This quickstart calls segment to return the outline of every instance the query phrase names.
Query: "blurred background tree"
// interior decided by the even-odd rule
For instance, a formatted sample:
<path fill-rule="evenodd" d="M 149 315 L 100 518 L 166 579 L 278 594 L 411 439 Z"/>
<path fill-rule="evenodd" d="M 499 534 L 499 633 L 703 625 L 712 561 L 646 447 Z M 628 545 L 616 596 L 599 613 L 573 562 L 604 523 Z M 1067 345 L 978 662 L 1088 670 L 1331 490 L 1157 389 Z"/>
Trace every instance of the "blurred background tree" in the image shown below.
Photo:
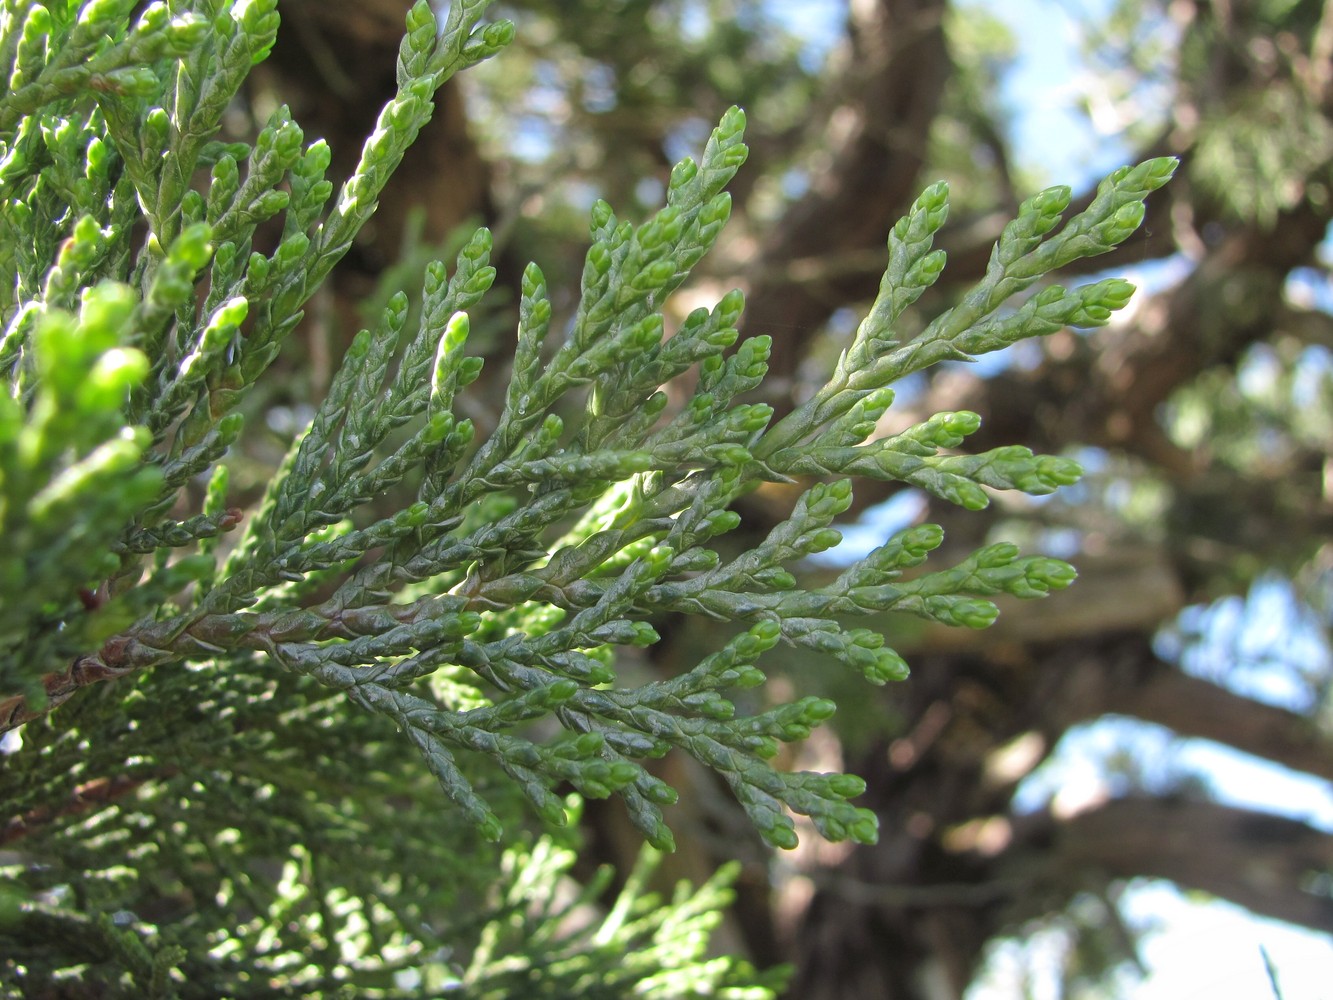
<path fill-rule="evenodd" d="M 1225 774 L 1143 758 L 1123 723 L 1091 787 L 1055 790 L 1051 763 L 1100 720 L 1128 719 L 1158 727 L 1158 751 L 1198 738 L 1324 782 L 1333 780 L 1327 638 L 1333 598 L 1333 317 L 1326 235 L 1333 208 L 1333 5 L 1307 0 L 1111 0 L 1082 6 L 1032 0 L 1030 22 L 1008 26 L 996 4 L 939 0 L 854 0 L 790 5 L 776 0 L 526 0 L 497 5 L 521 27 L 509 53 L 445 87 L 437 113 L 304 336 L 310 356 L 269 418 L 321 391 L 330 363 L 360 324 L 354 303 L 478 219 L 496 229 L 503 283 L 517 284 L 523 260 L 542 260 L 553 289 L 575 289 L 591 200 L 606 196 L 625 217 L 643 217 L 661 201 L 670 162 L 696 146 L 730 103 L 747 107 L 753 154 L 734 186 L 733 223 L 695 291 L 709 303 L 737 282 L 747 290 L 746 331 L 774 336 L 769 402 L 783 412 L 820 382 L 832 359 L 829 341 L 875 293 L 887 231 L 923 185 L 941 177 L 953 183 L 954 213 L 943 237 L 951 265 L 916 313 L 929 317 L 982 273 L 992 241 L 1021 198 L 1042 184 L 1069 180 L 1037 165 L 1051 149 L 1073 161 L 1095 135 L 1088 165 L 1173 153 L 1185 161 L 1178 180 L 1151 201 L 1144 229 L 1097 269 L 1137 274 L 1143 286 L 1125 320 L 1088 338 L 1072 331 L 1013 347 L 999 362 L 939 369 L 888 412 L 886 432 L 939 409 L 974 409 L 985 418 L 975 449 L 1016 441 L 1078 457 L 1093 474 L 1049 503 L 1004 501 L 961 517 L 913 492 L 859 495 L 860 533 L 876 539 L 908 519 L 942 522 L 958 553 L 1002 537 L 1031 542 L 1080 566 L 1080 584 L 1049 602 L 1007 606 L 998 626 L 981 633 L 885 625 L 915 670 L 910 682 L 868 695 L 788 662 L 798 683 L 839 697 L 837 734 L 809 742 L 796 766 L 844 767 L 865 777 L 883 828 L 878 847 L 829 846 L 809 836 L 795 855 L 772 857 L 708 775 L 673 774 L 687 801 L 677 812 L 677 872 L 702 877 L 732 856 L 744 862 L 732 940 L 760 965 L 795 962 L 791 997 L 960 997 L 986 964 L 989 942 L 1058 925 L 1063 996 L 1101 987 L 1138 957 L 1120 894 L 1129 879 L 1156 877 L 1306 928 L 1333 932 L 1333 840 L 1313 801 L 1266 811 L 1227 798 Z M 284 33 L 250 85 L 256 117 L 279 100 L 332 147 L 344 173 L 391 87 L 404 0 L 283 0 Z M 1065 58 L 1085 113 L 1079 126 L 1007 102 L 1003 85 L 1025 47 Z M 594 856 L 627 866 L 638 842 L 614 807 L 587 809 Z M 720 640 L 694 631 L 662 645 L 657 668 L 669 672 Z M 761 492 L 747 500 L 756 533 L 783 499 Z M 1051 28 L 1078 22 L 1083 49 Z"/>

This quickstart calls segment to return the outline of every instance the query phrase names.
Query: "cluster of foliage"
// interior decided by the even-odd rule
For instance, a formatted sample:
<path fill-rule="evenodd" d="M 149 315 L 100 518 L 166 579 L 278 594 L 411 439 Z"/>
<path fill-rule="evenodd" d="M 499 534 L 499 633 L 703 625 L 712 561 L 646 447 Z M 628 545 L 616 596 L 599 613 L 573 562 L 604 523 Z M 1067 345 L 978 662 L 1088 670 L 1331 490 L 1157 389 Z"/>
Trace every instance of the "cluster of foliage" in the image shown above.
<path fill-rule="evenodd" d="M 952 567 L 918 570 L 943 537 L 932 524 L 902 530 L 826 585 L 806 590 L 793 572 L 805 557 L 836 545 L 854 477 L 909 483 L 970 510 L 986 506 L 990 489 L 1044 495 L 1078 478 L 1076 464 L 1016 446 L 959 454 L 979 420 L 969 412 L 942 413 L 891 437 L 875 433 L 899 380 L 943 360 L 964 360 L 1058 328 L 1102 325 L 1133 291 L 1118 279 L 1021 295 L 1054 269 L 1115 247 L 1142 222 L 1144 200 L 1175 168 L 1167 158 L 1114 172 L 1087 209 L 1066 221 L 1070 190 L 1051 187 L 1023 203 L 976 288 L 909 339 L 896 334 L 900 315 L 940 276 L 945 256 L 931 245 L 949 210 L 945 185 L 930 186 L 890 234 L 882 290 L 824 387 L 782 420 L 748 398 L 764 377 L 769 338 L 738 339 L 739 291 L 666 331 L 661 306 L 713 244 L 730 211 L 725 186 L 746 158 L 741 111 L 727 112 L 701 156 L 675 166 L 663 208 L 637 227 L 597 202 L 576 311 L 557 324 L 541 270 L 525 270 L 512 368 L 499 425 L 482 441 L 454 404 L 482 368 L 467 352 L 469 318 L 495 278 L 485 229 L 466 241 L 452 269 L 432 262 L 421 288 L 392 295 L 374 327 L 357 334 L 324 400 L 251 512 L 230 505 L 226 456 L 245 430 L 240 406 L 366 220 L 449 75 L 499 52 L 515 33 L 509 22 L 482 23 L 487 0 L 451 3 L 443 26 L 425 0 L 408 14 L 397 85 L 351 176 L 337 188 L 326 176 L 331 153 L 279 108 L 250 143 L 219 142 L 220 121 L 279 28 L 275 0 L 152 3 L 134 18 L 130 0 L 53 1 L 0 7 L 0 55 L 9 90 L 0 102 L 0 372 L 0 722 L 8 733 L 0 767 L 7 853 L 0 855 L 0 976 L 22 994 L 59 980 L 107 995 L 314 994 L 340 986 L 388 995 L 452 986 L 477 996 L 532 995 L 768 996 L 777 980 L 705 951 L 729 874 L 665 903 L 646 892 L 644 868 L 605 915 L 589 918 L 605 885 L 561 892 L 573 857 L 555 834 L 526 838 L 527 802 L 548 829 L 569 823 L 569 794 L 619 797 L 651 846 L 673 846 L 663 812 L 677 793 L 644 764 L 675 748 L 721 775 L 768 844 L 794 847 L 796 813 L 828 839 L 874 842 L 875 815 L 850 803 L 865 785 L 855 776 L 774 769 L 779 744 L 803 739 L 835 710 L 826 698 L 766 701 L 759 659 L 779 642 L 825 655 L 876 684 L 906 677 L 906 665 L 878 633 L 845 621 L 889 611 L 979 629 L 995 619 L 994 594 L 1038 597 L 1073 580 L 1069 565 L 994 543 Z M 734 638 L 687 672 L 634 685 L 622 668 L 682 614 L 734 624 Z M 728 554 L 719 541 L 740 524 L 732 502 L 767 482 L 807 483 L 790 516 L 753 548 Z M 382 497 L 411 497 L 386 517 Z"/>

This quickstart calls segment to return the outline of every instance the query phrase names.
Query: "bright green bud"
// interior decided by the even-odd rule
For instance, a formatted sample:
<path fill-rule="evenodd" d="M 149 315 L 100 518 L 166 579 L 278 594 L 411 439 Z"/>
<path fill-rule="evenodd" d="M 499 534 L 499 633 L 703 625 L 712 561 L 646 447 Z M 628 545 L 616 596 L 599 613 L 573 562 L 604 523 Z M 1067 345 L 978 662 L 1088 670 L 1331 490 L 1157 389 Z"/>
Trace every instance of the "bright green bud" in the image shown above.
<path fill-rule="evenodd" d="M 186 13 L 173 18 L 166 30 L 166 44 L 162 54 L 168 57 L 181 57 L 202 43 L 208 34 L 209 26 L 208 20 L 193 13 Z"/>
<path fill-rule="evenodd" d="M 115 22 L 125 16 L 129 5 L 121 0 L 90 0 L 80 11 L 76 24 L 81 28 L 87 29 L 100 27 L 108 31 L 112 30 Z M 153 3 L 141 16 L 139 24 L 154 30 L 164 22 L 167 11 L 162 3 Z M 44 10 L 46 31 L 50 29 L 49 13 Z M 30 11 L 29 20 L 33 17 Z"/>
<path fill-rule="evenodd" d="M 422 441 L 427 444 L 436 444 L 447 439 L 454 429 L 455 425 L 455 419 L 452 413 L 448 411 L 440 411 L 430 415 L 426 426 L 423 430 Z"/>
<path fill-rule="evenodd" d="M 301 155 L 301 149 L 304 136 L 302 129 L 293 121 L 286 120 L 278 128 L 274 137 L 273 148 L 275 157 L 284 170 L 293 166 Z M 281 110 L 286 113 L 285 107 Z"/>
<path fill-rule="evenodd" d="M 440 343 L 440 349 L 442 353 L 454 353 L 462 349 L 470 333 L 470 320 L 468 314 L 462 311 L 453 313 L 447 322 Z"/>
<path fill-rule="evenodd" d="M 907 215 L 898 220 L 891 231 L 889 246 L 893 246 L 894 241 L 909 244 L 919 244 L 930 239 L 948 217 L 948 184 L 941 180 L 927 187 L 917 198 Z"/>
<path fill-rule="evenodd" d="M 479 835 L 488 842 L 498 842 L 503 834 L 503 827 L 497 817 L 487 811 L 477 824 Z"/>
<path fill-rule="evenodd" d="M 604 738 L 600 733 L 590 732 L 577 735 L 571 744 L 576 757 L 588 758 L 600 753 L 604 745 Z"/>
<path fill-rule="evenodd" d="M 993 544 L 980 549 L 974 556 L 977 566 L 982 569 L 1003 567 L 1008 565 L 1016 559 L 1019 553 L 1018 547 L 1011 543 L 1003 542 Z"/>
<path fill-rule="evenodd" d="M 740 107 L 732 105 L 724 114 L 718 126 L 712 134 L 712 141 L 720 145 L 739 139 L 746 127 L 746 114 Z"/>
<path fill-rule="evenodd" d="M 953 480 L 939 489 L 939 495 L 950 502 L 969 510 L 982 510 L 989 506 L 990 500 L 989 496 L 982 487 L 968 480 Z"/>
<path fill-rule="evenodd" d="M 254 252 L 249 258 L 247 270 L 247 288 L 251 293 L 262 290 L 267 286 L 271 275 L 271 263 L 262 253 Z"/>
<path fill-rule="evenodd" d="M 1094 228 L 1095 236 L 1100 243 L 1108 247 L 1117 245 L 1139 228 L 1143 220 L 1146 210 L 1144 203 L 1139 200 L 1122 206 L 1107 220 Z"/>
<path fill-rule="evenodd" d="M 623 788 L 633 783 L 642 772 L 641 768 L 632 762 L 624 761 L 616 761 L 609 766 L 609 779 L 616 788 Z"/>
<path fill-rule="evenodd" d="M 905 280 L 906 285 L 914 287 L 928 286 L 934 283 L 942 272 L 947 262 L 947 254 L 942 250 L 935 250 L 923 256 L 910 269 Z"/>
<path fill-rule="evenodd" d="M 795 576 L 788 571 L 779 567 L 769 567 L 755 573 L 754 578 L 757 583 L 770 590 L 779 591 L 786 591 L 794 589 L 797 584 Z"/>
<path fill-rule="evenodd" d="M 679 239 L 683 226 L 679 210 L 669 205 L 638 229 L 637 237 L 639 244 L 644 251 L 651 252 L 666 244 L 673 243 Z"/>
<path fill-rule="evenodd" d="M 829 790 L 840 798 L 847 799 L 859 796 L 865 792 L 866 784 L 864 780 L 856 775 L 835 773 L 828 775 L 827 783 Z"/>
<path fill-rule="evenodd" d="M 296 267 L 304 258 L 309 249 L 310 239 L 303 233 L 295 233 L 280 244 L 275 254 L 275 264 L 282 271 L 288 271 Z"/>
<path fill-rule="evenodd" d="M 989 627 L 998 616 L 998 609 L 990 601 L 966 599 L 951 601 L 939 616 L 946 623 L 976 629 Z"/>
<path fill-rule="evenodd" d="M 180 209 L 182 220 L 187 224 L 196 224 L 204 221 L 207 209 L 204 197 L 199 191 L 189 190 L 181 197 Z"/>
<path fill-rule="evenodd" d="M 850 840 L 865 845 L 874 845 L 878 839 L 878 821 L 874 813 L 866 809 L 858 809 L 856 812 L 857 818 L 849 828 Z"/>
<path fill-rule="evenodd" d="M 670 190 L 677 191 L 688 185 L 698 175 L 698 166 L 692 158 L 686 157 L 673 166 L 669 184 Z"/>
<path fill-rule="evenodd" d="M 165 109 L 158 107 L 154 107 L 147 112 L 140 133 L 141 148 L 160 152 L 165 147 L 170 130 L 170 119 Z"/>
<path fill-rule="evenodd" d="M 764 672 L 752 666 L 744 666 L 735 671 L 735 677 L 732 683 L 736 688 L 744 690 L 754 688 L 763 685 L 767 678 Z"/>
<path fill-rule="evenodd" d="M 799 845 L 799 839 L 789 822 L 785 824 L 776 823 L 760 831 L 765 840 L 771 845 L 780 849 L 793 850 Z"/>
<path fill-rule="evenodd" d="M 625 340 L 625 348 L 629 353 L 623 360 L 631 360 L 662 341 L 664 329 L 662 314 L 654 313 L 646 317 L 628 331 Z"/>
<path fill-rule="evenodd" d="M 830 842 L 839 842 L 846 839 L 847 833 L 846 827 L 837 819 L 832 817 L 818 817 L 816 821 L 816 825 L 822 835 Z"/>
<path fill-rule="evenodd" d="M 1068 208 L 1072 195 L 1072 190 L 1068 186 L 1060 185 L 1045 189 L 1026 201 L 1020 208 L 1020 215 L 1031 214 L 1039 218 L 1031 223 L 1034 235 L 1041 235 L 1051 230 L 1058 223 L 1063 212 Z"/>
<path fill-rule="evenodd" d="M 824 528 L 802 537 L 809 540 L 802 547 L 805 551 L 813 553 L 826 551 L 835 547 L 841 542 L 842 536 L 840 532 L 831 528 Z"/>
<path fill-rule="evenodd" d="M 727 148 L 718 159 L 716 166 L 726 171 L 733 172 L 743 165 L 748 157 L 748 148 L 742 142 Z"/>
<path fill-rule="evenodd" d="M 155 73 L 147 67 L 128 67 L 112 70 L 105 74 L 94 74 L 89 84 L 95 88 L 120 95 L 146 98 L 155 96 L 159 92 L 161 84 Z"/>
<path fill-rule="evenodd" d="M 537 804 L 537 810 L 542 820 L 549 825 L 560 828 L 566 827 L 568 820 L 567 812 L 561 800 L 554 796 L 549 796 Z"/>
<path fill-rule="evenodd" d="M 232 412 L 224 416 L 217 424 L 217 438 L 225 446 L 230 446 L 239 436 L 244 424 L 244 415 L 238 412 Z"/>
<path fill-rule="evenodd" d="M 248 300 L 240 296 L 229 299 L 215 310 L 204 333 L 204 350 L 210 352 L 220 349 L 226 345 L 236 330 L 244 321 L 248 313 Z"/>
<path fill-rule="evenodd" d="M 677 802 L 679 797 L 677 791 L 669 785 L 657 778 L 645 775 L 645 780 L 641 785 L 641 791 L 650 801 L 658 805 L 673 805 Z"/>
<path fill-rule="evenodd" d="M 745 465 L 753 459 L 749 450 L 738 444 L 723 444 L 706 446 L 704 452 L 710 462 L 720 466 L 739 467 Z"/>
<path fill-rule="evenodd" d="M 817 698 L 808 698 L 796 703 L 801 706 L 800 716 L 803 721 L 816 723 L 824 721 L 833 716 L 837 708 L 836 703 L 829 699 Z"/>
<path fill-rule="evenodd" d="M 630 286 L 634 289 L 640 291 L 652 290 L 662 287 L 674 277 L 677 271 L 677 264 L 672 260 L 659 260 L 649 264 L 630 280 Z"/>
<path fill-rule="evenodd" d="M 126 332 L 135 304 L 135 295 L 128 286 L 114 283 L 103 283 L 85 291 L 82 299 L 79 320 L 86 349 L 100 354 L 99 344 L 109 346 L 121 340 Z"/>
<path fill-rule="evenodd" d="M 262 193 L 250 206 L 249 211 L 256 219 L 261 221 L 272 217 L 287 207 L 290 201 L 290 195 L 287 191 L 272 190 Z"/>
<path fill-rule="evenodd" d="M 832 517 L 845 512 L 853 499 L 853 487 L 850 479 L 842 479 L 826 484 L 820 484 L 813 488 L 807 503 L 813 513 L 822 518 Z"/>
<path fill-rule="evenodd" d="M 862 675 L 871 683 L 877 685 L 905 680 L 910 674 L 910 670 L 905 660 L 892 649 L 883 648 L 875 651 L 872 661 L 862 665 Z"/>
<path fill-rule="evenodd" d="M 508 20 L 501 20 L 485 25 L 480 34 L 480 46 L 474 48 L 471 42 L 465 48 L 464 53 L 467 58 L 485 58 L 497 52 L 511 44 L 516 34 L 516 29 L 514 23 Z"/>
<path fill-rule="evenodd" d="M 610 205 L 605 200 L 597 199 L 590 210 L 590 234 L 593 239 L 599 239 L 602 232 L 614 226 L 616 222 L 616 217 Z"/>
<path fill-rule="evenodd" d="M 1038 463 L 1038 472 L 1042 482 L 1052 488 L 1071 485 L 1079 481 L 1083 473 L 1081 465 L 1074 460 L 1055 456 L 1042 456 Z"/>
<path fill-rule="evenodd" d="M 107 176 L 110 164 L 111 149 L 110 145 L 94 135 L 89 141 L 86 151 L 86 166 L 85 175 L 90 178 Z"/>
<path fill-rule="evenodd" d="M 1153 158 L 1141 164 L 1135 169 L 1140 172 L 1142 189 L 1145 193 L 1155 191 L 1171 179 L 1179 165 L 1179 158 L 1172 156 Z"/>
<path fill-rule="evenodd" d="M 685 698 L 685 704 L 702 715 L 721 723 L 736 716 L 736 706 L 731 703 L 715 691 L 706 691 Z"/>
<path fill-rule="evenodd" d="M 611 787 L 601 781 L 580 776 L 575 779 L 576 786 L 587 798 L 600 799 L 609 798 L 613 791 Z"/>
<path fill-rule="evenodd" d="M 463 291 L 471 295 L 480 295 L 489 289 L 496 279 L 496 269 L 492 267 L 478 268 L 463 284 Z"/>
<path fill-rule="evenodd" d="M 143 381 L 151 367 L 148 358 L 140 351 L 130 348 L 112 348 L 99 358 L 79 389 L 77 405 L 81 411 L 90 413 L 115 411 L 124 403 L 129 390 Z"/>
<path fill-rule="evenodd" d="M 676 847 L 673 835 L 664 822 L 659 822 L 655 830 L 648 837 L 649 844 L 655 849 L 664 853 L 673 853 Z"/>
<path fill-rule="evenodd" d="M 210 219 L 215 219 L 229 205 L 239 186 L 239 171 L 236 159 L 228 155 L 224 155 L 214 164 L 208 198 L 210 209 Z"/>
<path fill-rule="evenodd" d="M 1025 575 L 1029 583 L 1040 591 L 1065 589 L 1077 578 L 1077 572 L 1073 566 L 1061 560 L 1046 558 L 1034 558 L 1025 565 Z"/>
<path fill-rule="evenodd" d="M 655 645 L 660 639 L 660 635 L 652 625 L 647 622 L 637 621 L 630 623 L 631 633 L 623 644 L 645 648 Z"/>
<path fill-rule="evenodd" d="M 913 206 L 909 218 L 919 214 L 925 217 L 927 234 L 937 231 L 947 219 L 949 204 L 949 189 L 946 181 L 937 181 L 925 189 L 917 199 Z"/>
<path fill-rule="evenodd" d="M 730 215 L 732 206 L 732 199 L 730 193 L 723 191 L 712 198 L 701 208 L 699 216 L 699 223 L 702 228 L 717 228 L 725 224 Z M 742 163 L 745 157 L 741 156 Z"/>
<path fill-rule="evenodd" d="M 437 28 L 437 19 L 434 9 L 427 0 L 418 0 L 409 11 L 406 17 L 406 30 L 410 33 L 427 30 L 432 33 L 432 41 Z"/>
<path fill-rule="evenodd" d="M 937 415 L 943 428 L 953 440 L 950 444 L 940 445 L 944 447 L 955 447 L 961 443 L 962 439 L 978 430 L 981 424 L 981 419 L 979 415 L 970 411 L 959 411 Z"/>
<path fill-rule="evenodd" d="M 331 162 L 331 149 L 323 138 L 314 141 L 307 148 L 300 161 L 294 166 L 294 170 L 303 176 L 311 179 L 321 177 L 328 168 Z"/>
<path fill-rule="evenodd" d="M 587 262 L 588 266 L 596 276 L 606 276 L 613 264 L 613 254 L 607 243 L 599 242 L 592 245 L 587 253 Z"/>
<path fill-rule="evenodd" d="M 937 524 L 919 524 L 900 533 L 903 547 L 911 552 L 924 555 L 928 552 L 932 552 L 944 544 L 944 529 Z"/>
<path fill-rule="evenodd" d="M 242 31 L 247 35 L 259 37 L 277 28 L 277 0 L 244 0 L 233 8 L 232 13 Z"/>
<path fill-rule="evenodd" d="M 1132 283 L 1126 280 L 1118 278 L 1104 280 L 1095 284 L 1089 288 L 1080 290 L 1090 304 L 1096 304 L 1113 311 L 1119 310 L 1128 304 L 1136 289 Z"/>
<path fill-rule="evenodd" d="M 696 573 L 708 571 L 720 564 L 720 558 L 715 551 L 707 549 L 693 549 L 680 555 L 673 564 L 672 573 Z"/>
<path fill-rule="evenodd" d="M 746 404 L 734 408 L 727 414 L 727 423 L 739 433 L 748 434 L 763 430 L 772 418 L 773 408 L 767 404 Z"/>

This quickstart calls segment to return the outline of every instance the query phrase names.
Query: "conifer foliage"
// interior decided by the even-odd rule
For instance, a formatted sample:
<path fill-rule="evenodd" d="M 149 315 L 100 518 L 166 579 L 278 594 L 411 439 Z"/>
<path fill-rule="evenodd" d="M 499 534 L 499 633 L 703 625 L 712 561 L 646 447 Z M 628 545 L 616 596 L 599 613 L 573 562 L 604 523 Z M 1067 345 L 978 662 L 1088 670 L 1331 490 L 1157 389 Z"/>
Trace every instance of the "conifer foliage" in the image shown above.
<path fill-rule="evenodd" d="M 667 337 L 661 306 L 716 240 L 731 208 L 725 185 L 746 159 L 741 110 L 726 113 L 699 158 L 675 166 L 663 209 L 637 226 L 596 203 L 576 311 L 557 319 L 540 268 L 524 271 L 513 362 L 499 425 L 483 438 L 455 405 L 482 370 L 468 350 L 469 319 L 496 277 L 485 229 L 388 301 L 374 329 L 362 330 L 255 510 L 233 505 L 226 461 L 246 430 L 242 406 L 365 221 L 449 76 L 502 50 L 515 27 L 482 19 L 488 0 L 453 0 L 441 24 L 425 1 L 408 14 L 397 85 L 348 180 L 329 180 L 330 150 L 278 108 L 251 142 L 220 142 L 221 119 L 279 30 L 275 0 L 173 0 L 136 10 L 131 0 L 4 0 L 0 23 L 0 373 L 0 724 L 7 733 L 0 761 L 0 982 L 15 995 L 169 996 L 416 995 L 451 988 L 466 996 L 771 996 L 779 978 L 706 953 L 730 873 L 664 902 L 644 888 L 656 852 L 673 846 L 665 809 L 677 793 L 644 764 L 674 750 L 719 773 L 769 845 L 794 847 L 796 813 L 831 840 L 874 841 L 874 814 L 851 803 L 864 786 L 852 775 L 777 771 L 770 759 L 834 713 L 828 699 L 764 700 L 763 654 L 780 642 L 809 650 L 877 685 L 907 676 L 905 662 L 857 619 L 892 611 L 976 629 L 995 619 L 994 594 L 1038 597 L 1073 581 L 1069 565 L 995 543 L 954 566 L 923 566 L 943 534 L 928 524 L 899 532 L 828 584 L 807 589 L 796 572 L 804 557 L 834 547 L 856 477 L 905 482 L 974 510 L 996 489 L 1043 495 L 1079 477 L 1075 463 L 1015 446 L 968 454 L 974 413 L 941 413 L 893 437 L 876 432 L 898 380 L 942 360 L 965 360 L 1038 334 L 1103 324 L 1133 291 L 1117 278 L 1068 289 L 1042 280 L 1065 263 L 1112 249 L 1141 223 L 1144 200 L 1175 168 L 1164 158 L 1114 172 L 1086 211 L 1066 220 L 1070 190 L 1053 187 L 1025 201 L 972 292 L 908 340 L 895 334 L 900 316 L 940 274 L 945 256 L 931 245 L 949 210 L 945 186 L 930 186 L 889 235 L 882 290 L 822 390 L 784 418 L 750 400 L 764 376 L 769 339 L 738 340 L 739 291 L 691 314 Z M 577 797 L 619 796 L 651 848 L 615 904 L 600 911 L 601 883 L 566 893 Z M 620 668 L 629 652 L 655 644 L 662 623 L 693 614 L 732 625 L 732 638 L 686 673 L 635 683 Z M 806 485 L 790 516 L 752 549 L 717 544 L 740 523 L 733 501 L 770 481 Z M 689 376 L 683 404 L 663 387 Z M 386 516 L 382 497 L 408 498 Z"/>

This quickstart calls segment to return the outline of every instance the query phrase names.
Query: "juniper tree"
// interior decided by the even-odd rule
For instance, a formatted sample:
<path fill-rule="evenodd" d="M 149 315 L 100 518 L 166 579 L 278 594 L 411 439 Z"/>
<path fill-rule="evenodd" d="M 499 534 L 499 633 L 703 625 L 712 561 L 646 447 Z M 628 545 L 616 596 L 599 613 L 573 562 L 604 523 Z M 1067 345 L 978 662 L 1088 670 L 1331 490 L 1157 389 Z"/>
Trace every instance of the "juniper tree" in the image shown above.
<path fill-rule="evenodd" d="M 675 751 L 718 773 L 769 845 L 793 848 L 797 814 L 827 839 L 872 843 L 877 832 L 856 776 L 776 770 L 778 745 L 803 739 L 836 709 L 826 698 L 775 699 L 764 687 L 763 655 L 781 642 L 880 685 L 907 677 L 907 665 L 863 619 L 889 611 L 973 629 L 995 620 L 994 594 L 1039 597 L 1074 580 L 1069 564 L 994 543 L 947 567 L 928 562 L 943 533 L 931 524 L 901 530 L 825 585 L 802 584 L 801 561 L 836 545 L 856 478 L 908 483 L 970 510 L 1000 489 L 1043 496 L 1078 479 L 1076 463 L 1014 445 L 969 454 L 976 414 L 950 411 L 889 436 L 877 431 L 899 380 L 941 361 L 967 360 L 1035 335 L 1105 323 L 1133 291 L 1119 278 L 1066 289 L 1046 277 L 1067 263 L 1112 249 L 1141 223 L 1144 198 L 1169 178 L 1175 162 L 1163 158 L 1113 172 L 1086 210 L 1066 220 L 1070 189 L 1056 186 L 1028 198 L 997 244 L 983 280 L 912 338 L 898 336 L 899 320 L 946 263 L 932 241 L 949 214 L 946 185 L 929 186 L 889 234 L 881 291 L 822 388 L 781 420 L 752 396 L 764 377 L 769 337 L 738 338 L 739 291 L 667 328 L 662 307 L 716 240 L 731 207 L 725 186 L 745 160 L 743 112 L 728 111 L 700 155 L 675 165 L 662 209 L 638 225 L 596 203 L 576 309 L 558 317 L 538 266 L 523 271 L 513 358 L 497 427 L 482 436 L 457 405 L 482 369 L 467 347 L 471 320 L 495 278 L 489 233 L 478 229 L 451 263 L 429 263 L 421 286 L 397 290 L 347 350 L 331 386 L 251 510 L 234 503 L 227 456 L 245 434 L 244 405 L 361 227 L 450 75 L 501 51 L 515 29 L 482 19 L 488 0 L 454 0 L 441 24 L 425 1 L 410 11 L 397 65 L 398 86 L 345 182 L 329 180 L 330 151 L 279 108 L 249 141 L 222 141 L 221 119 L 279 29 L 275 0 L 72 3 L 7 2 L 0 13 L 0 54 L 10 87 L 0 103 L 0 367 L 8 380 L 0 405 L 0 722 L 4 726 L 0 976 L 15 995 L 277 995 L 416 995 L 453 987 L 468 996 L 769 996 L 781 979 L 706 953 L 732 871 L 664 902 L 644 888 L 657 851 L 670 850 L 672 789 L 649 765 Z M 616 902 L 599 911 L 606 879 L 567 892 L 577 798 L 617 796 L 650 848 Z M 731 638 L 687 672 L 641 680 L 622 668 L 668 624 L 695 615 L 728 626 Z M 733 552 L 737 499 L 772 482 L 802 485 L 791 514 L 756 545 Z"/>

